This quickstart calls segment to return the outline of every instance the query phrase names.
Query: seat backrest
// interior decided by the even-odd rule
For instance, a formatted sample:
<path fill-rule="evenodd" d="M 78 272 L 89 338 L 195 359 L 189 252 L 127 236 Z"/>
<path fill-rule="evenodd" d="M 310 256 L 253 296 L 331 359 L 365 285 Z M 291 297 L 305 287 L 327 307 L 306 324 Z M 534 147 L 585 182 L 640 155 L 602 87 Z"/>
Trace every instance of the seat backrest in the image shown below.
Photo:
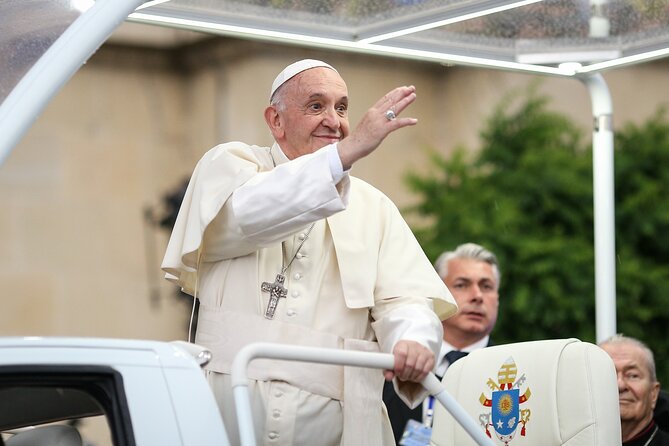
<path fill-rule="evenodd" d="M 5 443 L 6 446 L 82 446 L 83 442 L 80 433 L 76 428 L 66 425 L 46 425 L 22 431 L 9 438 Z"/>
<path fill-rule="evenodd" d="M 481 426 L 497 445 L 512 446 L 605 446 L 621 445 L 620 421 L 616 372 L 612 361 L 608 354 L 595 345 L 574 339 L 561 339 L 500 345 L 474 351 L 448 368 L 442 382 L 445 388 Z M 476 444 L 442 406 L 435 408 L 432 446 L 464 446 Z"/>

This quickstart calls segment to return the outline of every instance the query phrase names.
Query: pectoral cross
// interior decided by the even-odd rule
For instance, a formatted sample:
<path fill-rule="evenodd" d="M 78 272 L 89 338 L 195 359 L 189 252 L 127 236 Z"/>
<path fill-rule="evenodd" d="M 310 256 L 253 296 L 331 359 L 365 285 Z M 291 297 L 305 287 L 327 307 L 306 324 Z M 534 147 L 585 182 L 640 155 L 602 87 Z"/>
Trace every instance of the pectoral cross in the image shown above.
<path fill-rule="evenodd" d="M 265 314 L 265 318 L 269 319 L 273 319 L 278 303 L 279 299 L 287 297 L 287 289 L 283 285 L 285 281 L 285 276 L 282 274 L 277 274 L 276 278 L 274 283 L 264 282 L 261 285 L 261 291 L 270 293 L 269 299 Z"/>

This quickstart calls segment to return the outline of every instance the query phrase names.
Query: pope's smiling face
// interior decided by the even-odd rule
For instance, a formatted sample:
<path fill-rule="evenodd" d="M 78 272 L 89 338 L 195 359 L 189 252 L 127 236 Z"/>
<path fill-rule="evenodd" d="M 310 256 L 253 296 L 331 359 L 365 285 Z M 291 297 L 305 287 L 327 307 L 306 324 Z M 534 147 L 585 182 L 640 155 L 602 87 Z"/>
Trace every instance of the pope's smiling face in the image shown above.
<path fill-rule="evenodd" d="M 266 118 L 274 137 L 288 158 L 292 159 L 315 151 L 325 146 L 339 141 L 349 134 L 348 107 L 348 93 L 346 84 L 336 71 L 322 66 L 301 72 L 285 83 L 277 93 L 281 101 L 277 104 L 269 107 L 266 111 Z"/>

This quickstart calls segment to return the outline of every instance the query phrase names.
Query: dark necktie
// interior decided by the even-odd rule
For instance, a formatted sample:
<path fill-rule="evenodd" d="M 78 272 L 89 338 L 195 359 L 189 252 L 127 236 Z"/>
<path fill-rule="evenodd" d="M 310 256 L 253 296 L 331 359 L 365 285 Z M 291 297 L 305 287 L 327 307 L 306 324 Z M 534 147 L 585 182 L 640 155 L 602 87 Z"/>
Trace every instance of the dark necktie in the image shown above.
<path fill-rule="evenodd" d="M 468 352 L 466 352 L 455 350 L 451 350 L 453 351 L 448 352 L 445 356 L 450 365 L 451 365 L 456 361 L 462 358 L 463 357 L 468 355 Z"/>

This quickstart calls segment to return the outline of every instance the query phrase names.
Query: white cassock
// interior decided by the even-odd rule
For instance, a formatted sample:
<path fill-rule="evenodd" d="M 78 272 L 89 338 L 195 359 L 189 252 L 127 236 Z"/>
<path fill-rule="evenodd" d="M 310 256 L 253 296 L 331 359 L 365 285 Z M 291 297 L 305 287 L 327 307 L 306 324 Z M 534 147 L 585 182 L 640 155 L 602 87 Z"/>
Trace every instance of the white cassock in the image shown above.
<path fill-rule="evenodd" d="M 250 342 L 269 342 L 370 351 L 391 352 L 398 339 L 417 341 L 438 353 L 442 336 L 441 320 L 456 312 L 456 304 L 393 203 L 376 188 L 343 172 L 334 144 L 289 162 L 277 144 L 269 148 L 234 142 L 217 146 L 206 153 L 196 166 L 184 198 L 162 265 L 168 279 L 176 281 L 186 293 L 194 294 L 196 288 L 201 303 L 196 342 L 212 349 L 213 359 L 206 369 L 233 445 L 239 441 L 229 375 L 234 355 Z M 383 378 L 380 370 L 269 360 L 254 360 L 248 370 L 257 443 L 272 445 L 360 445 L 393 444 L 392 431 L 381 399 Z M 287 297 L 279 299 L 273 320 L 264 317 L 270 294 L 261 290 L 262 282 L 270 283 L 292 261 L 286 272 Z M 427 394 L 420 384 L 395 381 L 398 394 L 414 408 Z"/>

